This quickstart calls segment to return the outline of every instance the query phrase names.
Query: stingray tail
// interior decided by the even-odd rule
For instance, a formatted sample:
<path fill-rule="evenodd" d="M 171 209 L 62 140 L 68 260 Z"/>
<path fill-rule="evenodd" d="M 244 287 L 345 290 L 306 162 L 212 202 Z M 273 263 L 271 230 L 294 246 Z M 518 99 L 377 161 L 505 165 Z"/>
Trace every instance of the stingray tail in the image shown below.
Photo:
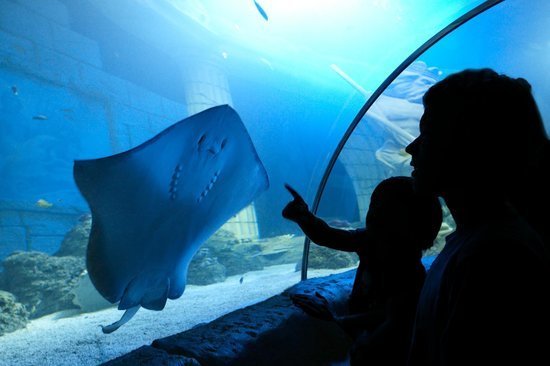
<path fill-rule="evenodd" d="M 126 310 L 120 320 L 107 326 L 101 326 L 102 330 L 104 334 L 108 334 L 113 332 L 115 331 L 120 327 L 127 322 L 136 314 L 140 307 L 140 305 L 137 305 Z"/>

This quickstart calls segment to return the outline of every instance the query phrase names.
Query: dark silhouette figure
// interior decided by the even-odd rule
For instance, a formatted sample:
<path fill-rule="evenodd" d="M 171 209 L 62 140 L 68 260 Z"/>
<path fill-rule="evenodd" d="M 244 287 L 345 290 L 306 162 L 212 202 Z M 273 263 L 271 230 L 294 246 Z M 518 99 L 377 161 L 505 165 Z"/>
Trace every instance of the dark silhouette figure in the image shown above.
<path fill-rule="evenodd" d="M 442 222 L 441 205 L 435 196 L 421 195 L 414 192 L 412 177 L 393 177 L 383 181 L 374 189 L 366 219 L 366 229 L 346 230 L 333 228 L 310 212 L 307 205 L 299 194 L 290 187 L 286 186 L 294 198 L 284 209 L 282 213 L 285 218 L 296 222 L 313 242 L 333 249 L 357 253 L 360 260 L 349 301 L 349 316 L 336 316 L 331 313 L 326 299 L 317 293 L 315 297 L 295 294 L 291 300 L 309 314 L 325 320 L 334 320 L 356 340 L 350 354 L 351 364 L 393 365 L 405 363 L 417 301 L 425 276 L 425 269 L 421 261 L 422 251 L 432 246 Z"/>
<path fill-rule="evenodd" d="M 432 264 L 420 295 L 408 365 L 550 365 L 550 301 L 549 250 L 544 244 L 548 226 L 547 205 L 542 208 L 542 202 L 548 202 L 549 193 L 543 191 L 540 180 L 549 167 L 542 164 L 548 151 L 548 140 L 529 84 L 523 79 L 513 79 L 488 69 L 466 71 L 451 75 L 430 88 L 424 97 L 425 110 L 420 122 L 420 136 L 405 149 L 411 154 L 415 187 L 420 192 L 441 196 L 445 201 L 457 225 L 456 231 L 448 236 L 445 247 Z"/>

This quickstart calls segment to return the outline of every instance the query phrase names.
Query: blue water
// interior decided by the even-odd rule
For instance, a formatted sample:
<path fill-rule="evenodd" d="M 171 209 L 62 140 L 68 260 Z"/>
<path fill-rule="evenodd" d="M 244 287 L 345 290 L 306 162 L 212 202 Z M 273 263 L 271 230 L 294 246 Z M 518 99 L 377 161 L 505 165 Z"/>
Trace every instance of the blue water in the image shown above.
<path fill-rule="evenodd" d="M 255 219 L 249 219 L 257 228 L 258 234 L 246 240 L 267 240 L 266 247 L 284 259 L 282 236 L 301 235 L 296 225 L 281 218 L 280 211 L 290 198 L 282 184 L 291 183 L 311 206 L 329 160 L 341 138 L 367 98 L 405 58 L 437 32 L 464 13 L 483 3 L 479 0 L 361 1 L 260 1 L 267 18 L 260 14 L 253 1 L 139 1 L 96 2 L 91 0 L 50 0 L 44 1 L 0 0 L 0 219 L 0 262 L 16 251 L 39 251 L 51 255 L 58 250 L 65 236 L 90 210 L 74 184 L 72 174 L 73 160 L 109 156 L 137 146 L 169 126 L 208 106 L 230 103 L 240 115 L 268 173 L 271 187 L 254 202 Z M 513 76 L 521 76 L 530 81 L 548 129 L 550 119 L 549 30 L 550 3 L 543 0 L 528 1 L 508 0 L 465 24 L 418 58 L 440 78 L 467 67 L 490 67 Z M 380 155 L 387 143 L 398 141 L 391 131 L 376 124 L 367 114 L 352 137 L 345 150 L 336 163 L 319 206 L 320 216 L 362 227 L 371 190 L 382 179 L 394 174 L 408 174 L 406 159 L 400 167 L 382 163 Z M 398 88 L 395 104 L 383 104 L 390 123 L 414 125 L 422 104 L 411 100 Z M 399 79 L 407 90 L 422 90 L 425 79 L 406 75 Z M 288 256 L 288 263 L 300 262 L 294 254 Z"/>

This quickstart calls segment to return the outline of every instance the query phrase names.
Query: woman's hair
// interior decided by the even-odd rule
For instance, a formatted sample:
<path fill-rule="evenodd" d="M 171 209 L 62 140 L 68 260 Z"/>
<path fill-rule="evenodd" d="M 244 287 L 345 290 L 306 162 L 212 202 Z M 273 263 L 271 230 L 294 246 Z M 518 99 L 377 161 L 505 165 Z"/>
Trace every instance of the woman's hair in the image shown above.
<path fill-rule="evenodd" d="M 367 225 L 375 219 L 372 215 L 383 214 L 383 220 L 391 220 L 391 223 L 387 223 L 395 226 L 395 233 L 403 237 L 404 242 L 403 247 L 424 250 L 432 246 L 441 226 L 442 220 L 442 212 L 441 205 L 438 199 L 435 195 L 427 195 L 418 193 L 414 188 L 412 177 L 399 176 L 386 179 L 379 183 L 372 193 L 371 200 L 371 204 L 367 217 Z M 379 208 L 375 210 L 371 210 L 375 206 Z"/>
<path fill-rule="evenodd" d="M 488 181 L 492 189 L 505 196 L 542 236 L 548 238 L 548 223 L 543 219 L 548 208 L 550 182 L 548 178 L 550 165 L 550 145 L 540 113 L 531 91 L 531 86 L 524 78 L 511 78 L 489 69 L 469 69 L 451 75 L 431 87 L 423 98 L 425 107 L 433 109 L 439 117 L 443 116 L 446 136 L 452 136 L 448 141 L 463 161 L 472 162 L 472 176 L 480 182 Z"/>
<path fill-rule="evenodd" d="M 425 106 L 436 109 L 446 119 L 445 127 L 457 144 L 463 144 L 462 154 L 472 151 L 476 153 L 479 160 L 492 159 L 495 167 L 507 167 L 517 162 L 521 167 L 535 160 L 547 138 L 540 113 L 531 92 L 531 85 L 523 78 L 514 79 L 497 73 L 490 69 L 475 70 L 469 69 L 451 75 L 431 87 L 423 98 Z"/>

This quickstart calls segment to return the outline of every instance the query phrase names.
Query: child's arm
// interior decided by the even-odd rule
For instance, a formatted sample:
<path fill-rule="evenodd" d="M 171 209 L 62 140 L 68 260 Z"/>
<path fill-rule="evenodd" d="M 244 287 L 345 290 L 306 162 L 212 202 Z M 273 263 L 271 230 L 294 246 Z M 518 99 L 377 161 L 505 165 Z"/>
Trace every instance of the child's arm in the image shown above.
<path fill-rule="evenodd" d="M 349 315 L 341 316 L 334 316 L 335 322 L 348 334 L 353 337 L 357 337 L 360 333 L 366 330 L 372 330 L 376 328 L 386 320 L 386 311 L 382 308 L 377 309 L 372 309 L 367 312 Z"/>
<path fill-rule="evenodd" d="M 376 328 L 386 320 L 386 311 L 383 305 L 370 309 L 368 312 L 342 316 L 336 316 L 330 309 L 329 303 L 326 298 L 317 292 L 313 295 L 295 294 L 289 295 L 293 304 L 299 307 L 308 314 L 321 320 L 334 321 L 348 334 L 355 338 L 361 333 L 366 330 L 371 331 Z"/>
<path fill-rule="evenodd" d="M 343 230 L 330 227 L 327 223 L 310 212 L 307 205 L 301 196 L 291 187 L 287 184 L 285 184 L 286 189 L 291 193 L 294 199 L 286 205 L 282 212 L 282 216 L 297 223 L 308 238 L 315 243 L 322 246 L 343 251 L 356 252 L 365 244 L 364 231 L 360 230 Z"/>

